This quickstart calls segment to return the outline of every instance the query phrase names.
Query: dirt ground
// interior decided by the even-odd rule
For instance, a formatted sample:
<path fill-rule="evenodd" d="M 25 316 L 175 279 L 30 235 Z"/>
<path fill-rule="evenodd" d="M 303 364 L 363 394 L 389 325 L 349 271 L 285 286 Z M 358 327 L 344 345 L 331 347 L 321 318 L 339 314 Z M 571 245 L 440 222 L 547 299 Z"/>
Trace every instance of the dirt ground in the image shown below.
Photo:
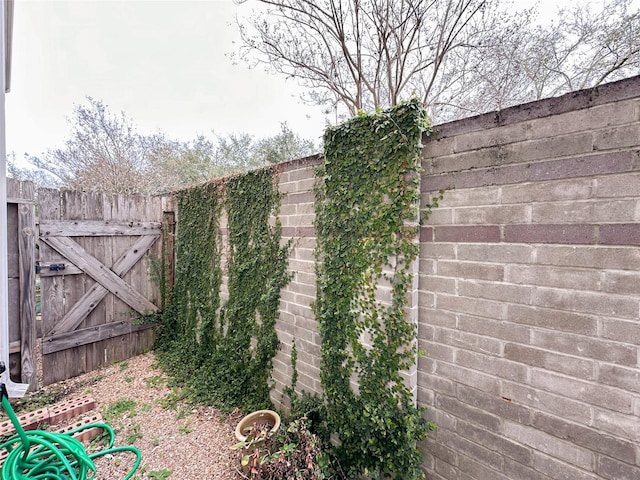
<path fill-rule="evenodd" d="M 168 386 L 168 379 L 156 364 L 153 353 L 148 353 L 120 363 L 62 382 L 44 388 L 32 395 L 32 405 L 38 399 L 58 401 L 89 394 L 96 400 L 96 409 L 116 431 L 116 445 L 134 445 L 142 452 L 142 463 L 133 479 L 144 480 L 201 480 L 238 480 L 244 478 L 238 470 L 240 465 L 237 453 L 229 449 L 235 442 L 234 429 L 241 417 L 241 413 L 223 414 L 213 407 L 190 405 L 180 398 L 180 391 Z M 133 454 L 121 453 L 96 460 L 99 480 L 122 480 L 133 464 Z M 18 408 L 30 409 L 29 404 L 22 400 Z"/>

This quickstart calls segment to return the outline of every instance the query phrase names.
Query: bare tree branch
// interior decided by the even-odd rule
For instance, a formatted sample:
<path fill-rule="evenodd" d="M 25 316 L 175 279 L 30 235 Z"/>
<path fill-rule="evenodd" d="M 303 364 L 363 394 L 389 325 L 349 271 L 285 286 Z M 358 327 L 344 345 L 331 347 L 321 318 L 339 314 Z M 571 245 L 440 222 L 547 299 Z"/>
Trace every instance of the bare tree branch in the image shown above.
<path fill-rule="evenodd" d="M 418 94 L 438 122 L 559 94 L 640 73 L 640 12 L 631 10 L 632 0 L 604 0 L 598 11 L 583 0 L 559 11 L 553 22 L 545 25 L 535 24 L 535 9 L 516 11 L 504 0 L 252 0 L 237 0 L 239 4 L 261 4 L 267 8 L 239 21 L 243 43 L 240 53 L 247 61 L 264 64 L 271 71 L 295 79 L 309 90 L 305 99 L 312 103 L 338 105 L 352 115 L 361 109 L 369 110 L 394 104 L 413 95 Z"/>

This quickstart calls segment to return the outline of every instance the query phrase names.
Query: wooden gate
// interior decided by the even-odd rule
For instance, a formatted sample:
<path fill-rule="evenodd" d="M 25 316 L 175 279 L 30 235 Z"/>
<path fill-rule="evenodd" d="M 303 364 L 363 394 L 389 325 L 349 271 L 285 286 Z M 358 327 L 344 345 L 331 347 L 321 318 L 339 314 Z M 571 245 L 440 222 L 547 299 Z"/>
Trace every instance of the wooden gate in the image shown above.
<path fill-rule="evenodd" d="M 39 268 L 41 286 L 42 322 L 43 384 L 47 385 L 139 354 L 151 348 L 153 340 L 152 329 L 142 319 L 159 310 L 160 292 L 158 282 L 153 280 L 153 270 L 162 260 L 161 230 L 163 213 L 162 197 L 124 196 L 44 189 L 38 190 L 40 255 Z"/>

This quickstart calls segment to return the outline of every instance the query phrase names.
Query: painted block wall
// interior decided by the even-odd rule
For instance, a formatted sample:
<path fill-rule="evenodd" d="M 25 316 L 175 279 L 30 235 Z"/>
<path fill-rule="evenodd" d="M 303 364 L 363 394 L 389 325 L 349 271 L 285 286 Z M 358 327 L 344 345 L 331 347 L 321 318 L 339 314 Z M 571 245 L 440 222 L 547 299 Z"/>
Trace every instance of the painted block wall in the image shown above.
<path fill-rule="evenodd" d="M 297 391 L 321 392 L 320 373 L 320 346 L 321 342 L 312 305 L 316 297 L 315 253 L 316 239 L 314 225 L 315 216 L 314 209 L 315 200 L 314 187 L 316 183 L 315 171 L 322 161 L 319 155 L 280 164 L 279 181 L 279 190 L 282 195 L 280 214 L 283 242 L 291 242 L 291 252 L 289 258 L 288 271 L 291 276 L 291 282 L 281 293 L 281 302 L 280 315 L 276 325 L 281 343 L 281 348 L 274 361 L 273 379 L 276 384 L 271 396 L 274 403 L 287 405 L 288 399 L 282 396 L 283 389 L 291 385 L 291 350 L 294 340 L 296 345 L 298 378 Z"/>
<path fill-rule="evenodd" d="M 424 467 L 428 480 L 550 480 L 640 479 L 640 76 L 635 78 L 434 127 L 434 134 L 424 140 L 423 205 L 440 189 L 448 189 L 439 207 L 421 229 L 419 272 L 413 297 L 418 299 L 419 345 L 427 354 L 419 361 L 417 375 L 417 402 L 428 407 L 427 417 L 439 426 L 424 444 Z M 312 309 L 315 293 L 314 171 L 321 158 L 311 157 L 279 165 L 279 188 L 283 196 L 280 216 L 283 226 L 283 241 L 292 241 L 289 269 L 293 280 L 282 293 L 278 332 L 282 347 L 274 362 L 274 404 L 287 406 L 281 391 L 291 383 L 290 351 L 295 338 L 298 355 L 298 390 L 320 392 L 320 340 Z"/>
<path fill-rule="evenodd" d="M 436 127 L 435 134 L 425 141 L 422 186 L 424 203 L 438 190 L 448 187 L 443 200 L 421 231 L 419 342 L 427 354 L 418 365 L 418 401 L 429 408 L 428 418 L 438 423 L 438 430 L 425 443 L 425 469 L 430 480 L 458 479 L 495 480 L 601 479 L 632 480 L 640 477 L 640 76 L 635 78 Z"/>

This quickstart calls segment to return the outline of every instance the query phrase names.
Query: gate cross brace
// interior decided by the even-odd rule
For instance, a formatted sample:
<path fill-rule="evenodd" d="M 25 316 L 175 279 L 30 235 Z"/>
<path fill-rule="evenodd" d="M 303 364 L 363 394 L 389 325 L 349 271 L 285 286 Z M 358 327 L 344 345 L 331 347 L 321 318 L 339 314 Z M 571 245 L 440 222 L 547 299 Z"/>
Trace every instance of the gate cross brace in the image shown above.
<path fill-rule="evenodd" d="M 159 237 L 155 235 L 147 235 L 139 238 L 137 242 L 118 258 L 110 270 L 76 242 L 67 237 L 40 237 L 44 242 L 56 250 L 97 282 L 69 311 L 54 327 L 46 336 L 69 332 L 75 329 L 109 292 L 115 295 L 139 313 L 142 314 L 159 311 L 158 307 L 149 301 L 121 278 L 128 272 L 147 251 Z"/>

